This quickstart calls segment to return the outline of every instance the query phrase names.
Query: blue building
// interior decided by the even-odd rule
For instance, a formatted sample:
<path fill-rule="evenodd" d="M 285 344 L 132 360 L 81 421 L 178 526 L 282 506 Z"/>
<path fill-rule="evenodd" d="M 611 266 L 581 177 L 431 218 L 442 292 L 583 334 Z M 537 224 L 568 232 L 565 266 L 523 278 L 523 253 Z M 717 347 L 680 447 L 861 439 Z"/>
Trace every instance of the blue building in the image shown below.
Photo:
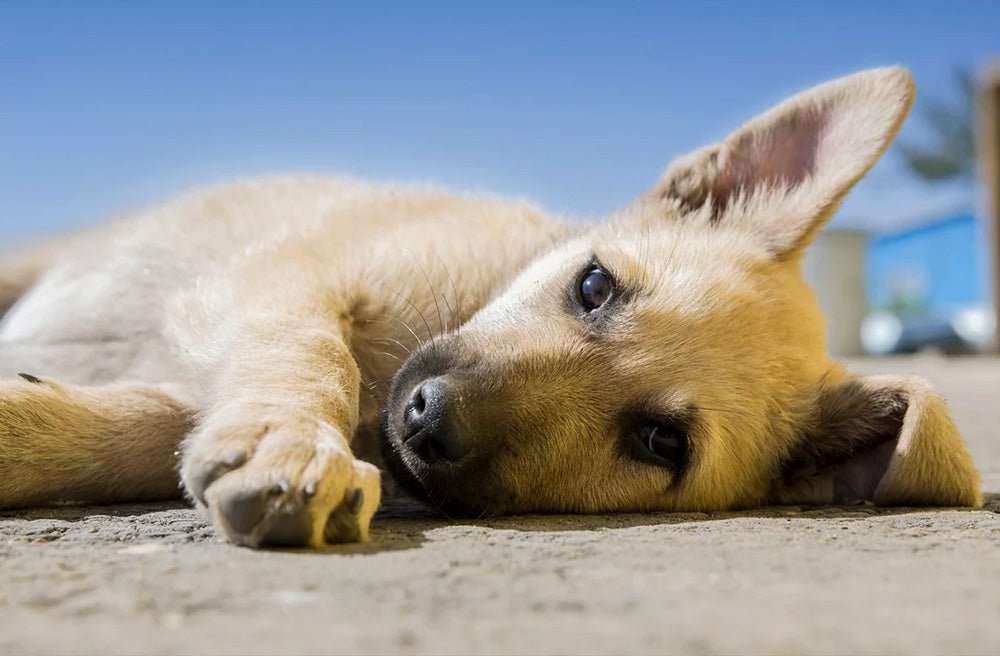
<path fill-rule="evenodd" d="M 873 236 L 868 242 L 866 254 L 866 292 L 871 309 L 891 311 L 899 315 L 951 317 L 957 310 L 989 303 L 986 243 L 981 227 L 974 214 L 967 212 L 891 233 Z"/>

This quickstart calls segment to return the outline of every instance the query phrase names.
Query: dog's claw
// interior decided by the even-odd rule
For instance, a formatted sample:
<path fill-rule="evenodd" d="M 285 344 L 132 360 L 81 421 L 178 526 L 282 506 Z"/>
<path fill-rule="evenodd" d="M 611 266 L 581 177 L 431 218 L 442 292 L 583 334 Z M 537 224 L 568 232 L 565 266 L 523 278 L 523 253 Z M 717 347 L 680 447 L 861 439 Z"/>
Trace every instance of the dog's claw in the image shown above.
<path fill-rule="evenodd" d="M 18 373 L 17 375 L 24 380 L 30 383 L 35 384 L 42 384 L 45 382 L 40 378 L 31 374 L 25 373 Z"/>

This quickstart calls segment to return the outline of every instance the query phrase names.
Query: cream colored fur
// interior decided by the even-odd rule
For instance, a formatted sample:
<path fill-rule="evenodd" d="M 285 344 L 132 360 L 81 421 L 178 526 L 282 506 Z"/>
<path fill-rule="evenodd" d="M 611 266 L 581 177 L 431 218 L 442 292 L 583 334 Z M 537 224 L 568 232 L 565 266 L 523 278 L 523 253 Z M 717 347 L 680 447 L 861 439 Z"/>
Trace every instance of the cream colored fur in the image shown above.
<path fill-rule="evenodd" d="M 212 187 L 153 207 L 19 263 L 0 263 L 0 310 L 19 296 L 0 328 L 0 419 L 0 506 L 19 506 L 59 500 L 109 501 L 172 496 L 177 486 L 174 463 L 163 454 L 181 448 L 180 474 L 190 494 L 230 539 L 247 545 L 363 540 L 380 499 L 378 421 L 396 371 L 435 349 L 452 349 L 488 373 L 466 382 L 477 413 L 494 412 L 488 432 L 499 454 L 481 481 L 484 498 L 504 498 L 482 512 L 735 508 L 770 502 L 836 503 L 852 492 L 880 503 L 980 505 L 978 475 L 939 397 L 921 380 L 852 379 L 825 355 L 822 318 L 799 270 L 800 254 L 843 197 L 888 146 L 913 100 L 913 83 L 902 69 L 876 69 L 817 87 L 781 104 L 725 140 L 673 164 L 652 192 L 598 225 L 564 221 L 528 203 L 332 178 L 273 178 Z M 614 418 L 623 405 L 639 398 L 660 408 L 696 408 L 689 468 L 676 481 L 668 470 L 622 458 L 614 449 Z M 565 308 L 565 289 L 594 257 L 635 293 L 596 339 Z M 33 382 L 13 379 L 24 370 Z"/>

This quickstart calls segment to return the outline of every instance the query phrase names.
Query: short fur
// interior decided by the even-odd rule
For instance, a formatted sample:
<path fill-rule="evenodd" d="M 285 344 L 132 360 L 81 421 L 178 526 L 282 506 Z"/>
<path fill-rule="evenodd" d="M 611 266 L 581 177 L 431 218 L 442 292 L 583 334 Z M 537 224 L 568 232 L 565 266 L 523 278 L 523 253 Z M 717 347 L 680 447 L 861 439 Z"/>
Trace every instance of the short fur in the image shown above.
<path fill-rule="evenodd" d="M 771 503 L 831 503 L 864 498 L 881 504 L 981 505 L 978 474 L 939 396 L 919 378 L 852 378 L 825 353 L 822 317 L 800 271 L 801 253 L 850 189 L 883 153 L 906 116 L 915 89 L 907 71 L 874 69 L 813 88 L 753 120 L 722 142 L 675 162 L 650 192 L 599 224 L 563 221 L 525 202 L 319 177 L 277 178 L 223 185 L 197 191 L 84 234 L 0 262 L 0 333 L 0 448 L 0 506 L 13 507 L 64 500 L 108 502 L 171 497 L 178 492 L 173 451 L 180 448 L 180 477 L 188 494 L 230 540 L 253 546 L 364 540 L 381 494 L 377 464 L 385 464 L 403 485 L 449 513 L 479 514 L 524 511 L 715 510 Z M 449 382 L 451 416 L 472 443 L 471 455 L 449 466 L 428 466 L 407 447 L 400 422 L 414 388 L 433 376 Z M 682 470 L 634 456 L 629 440 L 635 416 L 682 416 L 690 447 Z M 606 306 L 589 313 L 573 293 L 582 274 L 595 263 L 611 274 L 616 288 Z"/>

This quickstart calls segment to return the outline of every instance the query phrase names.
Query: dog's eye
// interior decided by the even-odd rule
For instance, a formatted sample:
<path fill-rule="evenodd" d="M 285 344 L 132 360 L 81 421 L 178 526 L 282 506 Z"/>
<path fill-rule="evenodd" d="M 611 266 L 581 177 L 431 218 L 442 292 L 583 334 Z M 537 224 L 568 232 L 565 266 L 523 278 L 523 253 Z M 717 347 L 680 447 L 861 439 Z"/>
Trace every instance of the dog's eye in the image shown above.
<path fill-rule="evenodd" d="M 688 442 L 683 428 L 670 422 L 660 422 L 641 426 L 637 432 L 636 439 L 649 454 L 667 463 L 676 468 L 680 467 L 685 461 L 688 449 Z"/>
<path fill-rule="evenodd" d="M 579 281 L 579 296 L 582 303 L 588 311 L 592 311 L 602 306 L 611 296 L 613 289 L 613 285 L 609 276 L 601 268 L 595 267 L 588 270 Z"/>

